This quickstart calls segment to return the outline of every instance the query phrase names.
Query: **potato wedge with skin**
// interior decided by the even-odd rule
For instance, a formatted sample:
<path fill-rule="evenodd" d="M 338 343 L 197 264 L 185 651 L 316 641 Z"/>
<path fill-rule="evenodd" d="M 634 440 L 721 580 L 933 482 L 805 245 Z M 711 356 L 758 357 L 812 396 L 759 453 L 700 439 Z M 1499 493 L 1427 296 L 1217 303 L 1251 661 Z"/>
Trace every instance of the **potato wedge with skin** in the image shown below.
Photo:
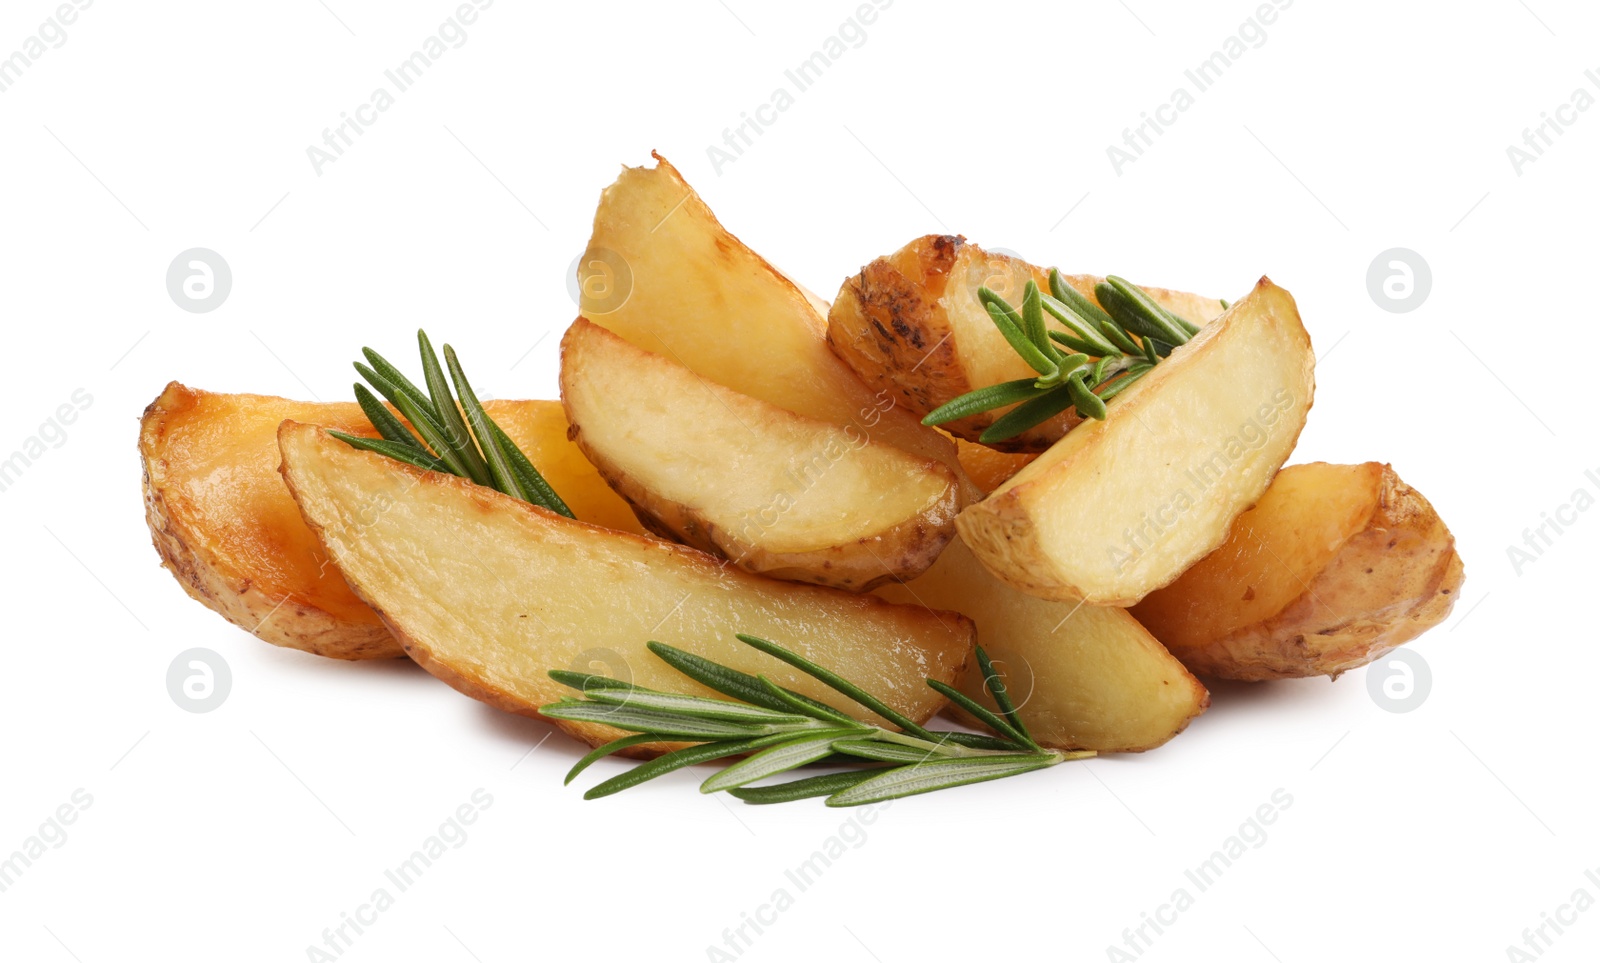
<path fill-rule="evenodd" d="M 1048 748 L 1138 752 L 1159 746 L 1177 734 L 1209 706 L 1209 692 L 1124 609 L 1041 599 L 1023 594 L 992 577 L 957 538 L 928 572 L 912 582 L 881 587 L 876 594 L 893 601 L 911 604 L 933 603 L 959 611 L 975 622 L 978 644 L 985 648 L 1034 737 Z M 969 663 L 959 689 L 991 708 L 996 708 L 975 659 Z M 976 722 L 962 713 L 957 716 L 970 725 Z"/>
<path fill-rule="evenodd" d="M 561 352 L 561 390 L 573 440 L 651 530 L 729 559 L 747 571 L 855 591 L 924 572 L 952 537 L 960 489 L 955 475 L 942 464 L 869 439 L 863 431 L 805 417 L 707 381 L 671 359 L 642 349 L 580 317 L 564 336 Z"/>
<path fill-rule="evenodd" d="M 1305 464 L 1283 468 L 1258 504 L 1235 520 L 1227 540 L 1168 587 L 1152 593 L 1131 611 L 1192 670 L 1222 679 L 1255 680 L 1338 674 L 1367 663 L 1447 618 L 1465 575 L 1450 532 L 1423 495 L 1404 483 L 1388 465 L 1372 462 L 1357 465 Z"/>
<path fill-rule="evenodd" d="M 1092 604 L 1130 605 L 1172 580 L 1223 542 L 1234 519 L 1258 500 L 1294 446 L 1312 402 L 1314 354 L 1291 295 L 1263 277 L 1256 288 L 1111 403 L 1106 420 L 1083 423 L 979 503 L 964 510 L 956 522 L 963 538 L 989 570 L 1021 591 L 1047 598 L 1085 600 Z"/>
<path fill-rule="evenodd" d="M 879 598 L 753 576 L 692 548 L 577 522 L 447 474 L 423 472 L 384 457 L 352 449 L 315 427 L 286 421 L 279 432 L 284 477 L 305 518 L 356 593 L 379 613 L 416 662 L 461 692 L 509 712 L 538 717 L 538 707 L 573 693 L 547 676 L 551 669 L 603 670 L 645 687 L 713 696 L 646 650 L 647 640 L 666 642 L 867 716 L 811 677 L 736 641 L 740 631 L 775 640 L 855 681 L 916 721 L 929 718 L 944 702 L 924 679 L 954 680 L 962 671 L 972 644 L 972 623 L 960 615 L 891 604 Z M 608 726 L 558 721 L 559 727 L 596 746 L 618 735 Z"/>
<path fill-rule="evenodd" d="M 872 262 L 844 282 L 828 315 L 828 342 L 869 386 L 886 392 L 919 417 L 972 390 L 1012 380 L 1034 377 L 1035 373 L 1008 344 L 977 297 L 978 288 L 987 286 L 1014 305 L 1020 305 L 1027 280 L 1034 280 L 1048 294 L 1048 271 L 1013 256 L 986 251 L 959 236 L 928 235 L 914 240 L 895 253 Z M 1144 289 L 1155 301 L 1192 323 L 1203 326 L 1223 312 L 1221 301 L 1159 288 Z M 1080 421 L 1075 410 L 1070 410 L 994 447 L 1007 451 L 1042 452 Z M 1008 407 L 972 415 L 940 426 L 951 433 L 975 441 Z M 1063 274 L 1063 279 L 1092 302 L 1100 276 Z"/>
<path fill-rule="evenodd" d="M 358 404 L 297 402 L 269 396 L 205 392 L 172 382 L 144 413 L 139 441 L 148 526 L 163 563 L 191 596 L 243 629 L 273 644 L 340 659 L 393 658 L 405 654 L 377 615 L 350 591 L 338 569 L 327 562 L 314 535 L 305 525 L 279 473 L 278 425 L 286 419 L 304 420 L 358 435 L 375 435 Z M 567 425 L 559 401 L 489 401 L 485 408 L 539 467 L 580 518 L 633 531 L 642 531 L 624 502 L 612 492 L 566 436 Z"/>
<path fill-rule="evenodd" d="M 919 423 L 921 415 L 898 406 L 892 396 L 868 388 L 827 346 L 826 304 L 799 287 L 723 227 L 705 203 L 665 159 L 654 153 L 656 168 L 628 168 L 603 192 L 579 273 L 581 314 L 643 349 L 672 358 L 708 380 L 807 417 L 864 431 L 875 441 L 890 444 L 960 471 L 955 448 L 946 437 Z"/>

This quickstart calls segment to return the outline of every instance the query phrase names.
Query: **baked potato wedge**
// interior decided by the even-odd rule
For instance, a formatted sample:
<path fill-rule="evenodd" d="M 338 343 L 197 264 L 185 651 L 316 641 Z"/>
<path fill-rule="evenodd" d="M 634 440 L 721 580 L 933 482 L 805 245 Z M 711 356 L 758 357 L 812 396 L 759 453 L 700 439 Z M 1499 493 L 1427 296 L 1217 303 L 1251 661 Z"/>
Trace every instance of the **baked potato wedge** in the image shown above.
<path fill-rule="evenodd" d="M 959 611 L 975 622 L 978 643 L 985 648 L 1034 737 L 1048 748 L 1138 752 L 1164 744 L 1209 706 L 1209 692 L 1124 609 L 1039 599 L 1019 592 L 991 576 L 957 538 L 928 572 L 912 582 L 881 587 L 876 594 L 893 601 L 909 604 L 933 603 Z M 975 659 L 964 673 L 959 687 L 966 695 L 996 709 Z M 974 726 L 977 722 L 960 712 L 957 717 Z"/>
<path fill-rule="evenodd" d="M 468 696 L 528 717 L 570 692 L 547 676 L 550 669 L 598 670 L 643 686 L 713 696 L 647 652 L 647 641 L 661 640 L 821 699 L 833 695 L 821 682 L 736 641 L 735 632 L 767 637 L 842 673 L 916 721 L 936 713 L 945 701 L 924 680 L 953 681 L 961 673 L 973 643 L 972 623 L 961 615 L 892 604 L 876 597 L 769 579 L 738 570 L 696 549 L 574 521 L 449 474 L 422 471 L 337 441 L 320 428 L 288 421 L 279 429 L 283 476 L 307 523 L 357 595 L 379 613 L 413 660 Z M 563 721 L 556 725 L 597 746 L 620 734 L 608 726 Z"/>
<path fill-rule="evenodd" d="M 1372 462 L 1356 465 L 1312 463 L 1283 468 L 1256 506 L 1236 519 L 1225 542 L 1168 586 L 1150 594 L 1131 611 L 1176 656 L 1196 672 L 1224 679 L 1257 680 L 1339 674 L 1367 663 L 1447 618 L 1465 576 L 1451 533 L 1423 495 L 1403 482 L 1388 465 Z"/>
<path fill-rule="evenodd" d="M 189 595 L 243 629 L 273 644 L 340 659 L 400 657 L 404 652 L 375 613 L 351 592 L 337 568 L 330 565 L 279 476 L 278 425 L 286 419 L 306 421 L 358 435 L 376 435 L 357 404 L 298 402 L 270 396 L 205 392 L 173 382 L 144 411 L 139 439 L 147 523 L 158 554 Z M 566 436 L 567 426 L 559 401 L 490 401 L 485 408 L 537 464 L 580 519 L 641 533 L 625 502 L 613 494 Z"/>
<path fill-rule="evenodd" d="M 1130 605 L 1172 580 L 1223 542 L 1234 519 L 1259 499 L 1295 445 L 1314 397 L 1314 353 L 1290 293 L 1262 278 L 1256 288 L 1111 403 L 1105 420 L 1082 423 L 981 502 L 965 509 L 956 521 L 962 537 L 989 570 L 1021 591 L 1047 598 L 1083 600 L 1091 604 Z"/>
<path fill-rule="evenodd" d="M 985 285 L 1014 305 L 1021 304 L 1024 285 L 1031 279 L 1048 292 L 1047 271 L 1010 255 L 988 252 L 959 236 L 929 235 L 914 240 L 895 253 L 875 260 L 843 283 L 828 315 L 828 342 L 868 386 L 886 393 L 919 417 L 972 390 L 1037 375 L 1003 338 L 977 297 L 977 290 Z M 1194 324 L 1203 326 L 1223 312 L 1221 301 L 1159 288 L 1144 289 L 1156 302 Z M 1010 440 L 993 444 L 1001 450 L 1039 452 L 1049 447 L 1080 420 L 1075 410 L 1071 409 Z M 1010 407 L 975 414 L 943 425 L 951 433 L 973 441 Z M 1063 275 L 1063 280 L 1094 302 L 1096 275 Z"/>
<path fill-rule="evenodd" d="M 872 439 L 961 470 L 949 438 L 920 424 L 921 413 L 904 409 L 892 395 L 871 389 L 827 347 L 826 303 L 806 292 L 725 229 L 704 202 L 665 159 L 655 154 L 655 168 L 628 168 L 602 193 L 588 247 L 579 264 L 580 314 L 643 349 L 672 358 L 708 380 L 809 418 L 864 431 Z"/>
<path fill-rule="evenodd" d="M 861 592 L 887 580 L 915 577 L 932 564 L 952 536 L 960 491 L 956 475 L 943 464 L 870 439 L 861 429 L 815 420 L 707 381 L 670 358 L 646 351 L 580 317 L 562 338 L 560 390 L 574 441 L 647 526 L 667 537 L 722 556 L 747 571 Z"/>

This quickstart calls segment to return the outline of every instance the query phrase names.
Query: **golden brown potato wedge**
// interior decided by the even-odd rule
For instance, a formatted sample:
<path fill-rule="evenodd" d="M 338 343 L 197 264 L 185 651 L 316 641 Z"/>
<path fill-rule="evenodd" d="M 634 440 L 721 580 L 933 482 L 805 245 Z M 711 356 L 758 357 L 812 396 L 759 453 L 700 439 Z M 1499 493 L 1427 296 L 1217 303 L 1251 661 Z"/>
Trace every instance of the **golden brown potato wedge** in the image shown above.
<path fill-rule="evenodd" d="M 986 495 L 994 490 L 1036 458 L 1037 454 L 1005 452 L 962 438 L 956 438 L 961 465 L 978 489 Z"/>
<path fill-rule="evenodd" d="M 909 604 L 935 604 L 961 612 L 976 623 L 977 642 L 985 648 L 1034 737 L 1047 747 L 1104 751 L 1141 751 L 1164 744 L 1210 705 L 1207 690 L 1124 609 L 1047 600 L 1024 595 L 992 577 L 957 538 L 928 572 L 910 583 L 885 586 L 876 591 L 882 597 Z M 959 688 L 967 695 L 995 708 L 975 659 L 968 666 Z"/>
<path fill-rule="evenodd" d="M 1225 542 L 1167 587 L 1150 594 L 1131 611 L 1192 670 L 1218 678 L 1254 680 L 1338 674 L 1367 663 L 1447 618 L 1465 575 L 1450 532 L 1423 495 L 1404 483 L 1388 465 L 1372 462 L 1357 465 L 1303 464 L 1283 469 L 1255 507 L 1237 518 Z"/>
<path fill-rule="evenodd" d="M 1083 423 L 979 503 L 964 510 L 956 522 L 962 537 L 990 570 L 1017 589 L 1046 598 L 1081 599 L 1093 604 L 1130 605 L 1172 580 L 1223 542 L 1234 519 L 1258 500 L 1294 446 L 1312 402 L 1314 354 L 1291 295 L 1263 277 L 1257 287 L 1110 404 L 1107 419 Z"/>
<path fill-rule="evenodd" d="M 747 571 L 861 592 L 887 580 L 915 577 L 931 565 L 952 536 L 960 489 L 955 474 L 942 464 L 872 440 L 861 430 L 811 419 L 707 381 L 670 358 L 643 350 L 581 317 L 564 336 L 561 353 L 561 389 L 574 440 L 611 485 L 631 503 L 642 522 L 665 536 L 723 556 Z"/>
<path fill-rule="evenodd" d="M 1047 271 L 1009 255 L 988 252 L 958 236 L 929 235 L 914 240 L 895 253 L 875 260 L 843 283 L 828 316 L 828 342 L 870 387 L 884 391 L 919 417 L 972 390 L 1036 375 L 1003 338 L 976 295 L 986 285 L 1014 305 L 1021 304 L 1024 285 L 1030 278 L 1048 293 Z M 1221 301 L 1159 288 L 1145 288 L 1155 301 L 1194 324 L 1204 325 L 1222 313 Z M 1071 410 L 994 447 L 1008 451 L 1044 451 L 1079 421 L 1075 410 Z M 965 417 L 941 426 L 952 433 L 973 441 L 1009 407 Z M 1091 301 L 1100 276 L 1063 274 L 1064 279 Z"/>
<path fill-rule="evenodd" d="M 146 410 L 141 425 L 140 442 L 147 521 L 155 546 L 167 567 L 191 596 L 242 628 L 274 644 L 341 659 L 400 657 L 403 651 L 374 612 L 351 593 L 338 569 L 328 563 L 279 476 L 278 425 L 286 419 L 306 421 L 360 435 L 375 434 L 356 403 L 311 403 L 266 396 L 204 392 L 172 382 Z M 532 459 L 580 518 L 625 530 L 642 531 L 624 502 L 611 491 L 566 436 L 567 425 L 559 401 L 490 401 L 485 408 Z"/>
<path fill-rule="evenodd" d="M 739 632 L 767 637 L 842 673 L 916 721 L 930 717 L 944 702 L 924 679 L 955 680 L 972 646 L 972 624 L 959 614 L 895 605 L 878 598 L 754 576 L 689 547 L 573 521 L 454 476 L 427 472 L 345 445 L 318 428 L 286 421 L 280 431 L 283 474 L 306 520 L 356 593 L 379 613 L 414 660 L 463 693 L 510 712 L 537 717 L 539 707 L 572 693 L 547 677 L 549 670 L 606 666 L 605 673 L 648 687 L 714 696 L 649 653 L 645 642 L 658 639 L 818 698 L 834 698 L 821 682 L 734 640 Z M 619 734 L 608 726 L 560 721 L 571 734 L 597 746 Z"/>
<path fill-rule="evenodd" d="M 601 196 L 589 245 L 580 263 L 581 314 L 641 348 L 670 357 L 710 381 L 810 418 L 863 430 L 871 438 L 960 470 L 954 447 L 942 434 L 920 425 L 920 415 L 897 405 L 894 396 L 868 388 L 827 346 L 826 304 L 803 290 L 729 232 L 669 162 L 655 154 L 657 167 L 627 168 Z"/>

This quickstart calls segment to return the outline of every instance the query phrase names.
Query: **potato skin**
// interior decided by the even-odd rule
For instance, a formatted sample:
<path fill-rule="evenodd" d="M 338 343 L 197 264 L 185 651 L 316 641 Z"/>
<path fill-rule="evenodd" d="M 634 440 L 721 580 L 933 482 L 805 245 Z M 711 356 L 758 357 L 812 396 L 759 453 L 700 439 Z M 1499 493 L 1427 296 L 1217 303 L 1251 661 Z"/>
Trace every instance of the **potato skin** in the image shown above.
<path fill-rule="evenodd" d="M 1183 578 L 1148 598 L 1132 611 L 1194 672 L 1218 678 L 1252 681 L 1339 674 L 1368 663 L 1443 621 L 1453 608 L 1464 579 L 1464 567 L 1447 526 L 1420 492 L 1403 482 L 1387 464 L 1368 463 L 1347 484 L 1371 485 L 1370 513 L 1333 553 L 1322 569 L 1304 582 L 1304 590 L 1273 614 L 1218 635 L 1188 615 L 1181 599 L 1194 588 Z M 1240 517 L 1207 574 L 1208 590 L 1249 594 L 1251 585 L 1227 583 L 1228 554 L 1243 551 L 1284 551 L 1284 542 L 1297 534 L 1273 522 L 1277 512 L 1271 498 L 1264 502 Z M 1279 477 L 1336 467 L 1312 464 L 1285 469 Z"/>
<path fill-rule="evenodd" d="M 930 235 L 915 239 L 894 254 L 878 258 L 843 283 L 828 315 L 828 342 L 870 387 L 886 391 L 920 417 L 966 392 L 1005 380 L 1030 376 L 1030 370 L 985 320 L 973 327 L 969 315 L 977 311 L 976 288 L 984 283 L 1015 305 L 1028 278 L 1048 292 L 1048 271 L 1009 255 L 987 252 L 960 236 Z M 999 451 L 1042 452 L 1081 420 L 1071 409 L 1013 439 L 993 444 Z M 1145 288 L 1155 300 L 1194 323 L 1205 324 L 1222 312 L 1221 301 L 1159 288 Z M 970 416 L 940 426 L 950 433 L 974 442 L 1007 408 Z M 1092 301 L 1099 276 L 1063 274 L 1064 280 Z M 970 320 L 958 323 L 950 313 L 964 305 Z"/>

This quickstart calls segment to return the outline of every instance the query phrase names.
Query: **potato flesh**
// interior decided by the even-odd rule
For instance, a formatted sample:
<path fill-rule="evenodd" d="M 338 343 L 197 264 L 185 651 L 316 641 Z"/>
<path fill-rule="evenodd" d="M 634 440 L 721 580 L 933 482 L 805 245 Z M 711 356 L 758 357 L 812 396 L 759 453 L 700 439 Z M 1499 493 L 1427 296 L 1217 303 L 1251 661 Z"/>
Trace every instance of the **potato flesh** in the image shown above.
<path fill-rule="evenodd" d="M 1256 506 L 1235 520 L 1227 540 L 1168 586 L 1149 594 L 1133 612 L 1170 647 L 1194 647 L 1274 616 L 1301 595 L 1351 537 L 1366 526 L 1374 510 L 1383 467 L 1375 462 L 1358 465 L 1294 465 L 1281 470 Z"/>
<path fill-rule="evenodd" d="M 1210 703 L 1206 689 L 1124 609 L 1045 600 L 1022 594 L 992 577 L 957 538 L 928 572 L 907 584 L 881 587 L 876 593 L 895 602 L 948 606 L 974 620 L 978 644 L 985 648 L 1034 737 L 1050 748 L 1135 752 L 1159 746 L 1179 732 Z M 995 707 L 976 661 L 970 662 L 958 688 L 991 708 Z"/>
<path fill-rule="evenodd" d="M 711 695 L 646 650 L 647 640 L 663 641 L 748 672 L 766 674 L 781 684 L 867 717 L 819 682 L 734 640 L 737 631 L 772 639 L 851 678 L 915 720 L 928 719 L 942 704 L 924 678 L 955 679 L 971 647 L 972 625 L 960 615 L 892 605 L 873 597 L 767 579 L 739 571 L 691 548 L 575 522 L 449 475 L 422 472 L 339 443 L 315 427 L 285 423 L 280 434 L 286 480 L 308 522 L 358 594 L 379 612 L 418 663 L 467 694 L 512 712 L 537 716 L 537 707 L 573 693 L 547 677 L 552 668 L 601 672 L 652 688 Z M 607 726 L 567 723 L 561 726 L 595 745 L 617 735 Z"/>
<path fill-rule="evenodd" d="M 147 410 L 141 429 L 141 452 L 146 468 L 151 531 L 167 565 L 192 597 L 267 642 L 339 658 L 400 657 L 403 653 L 375 613 L 355 596 L 305 524 L 278 471 L 278 425 L 290 418 L 365 436 L 376 434 L 356 403 L 312 403 L 259 395 L 206 393 L 173 382 Z M 643 531 L 624 502 L 609 489 L 566 436 L 566 420 L 558 401 L 489 401 L 485 408 L 524 450 L 581 518 L 630 531 Z"/>
<path fill-rule="evenodd" d="M 957 519 L 958 530 L 990 571 L 1020 590 L 1046 598 L 1083 599 L 1095 604 L 1129 605 L 1173 579 L 1223 541 L 1234 518 L 1256 502 L 1294 446 L 1312 401 L 1314 356 L 1291 296 L 1264 278 L 1253 291 L 1111 404 L 1108 419 L 1084 423 Z"/>
<path fill-rule="evenodd" d="M 1148 596 L 1132 612 L 1191 669 L 1220 678 L 1251 680 L 1337 674 L 1364 664 L 1445 619 L 1458 596 L 1464 573 L 1451 533 L 1424 498 L 1383 464 L 1337 465 L 1311 463 L 1283 469 L 1257 505 L 1236 520 L 1226 541 L 1172 584 Z"/>
<path fill-rule="evenodd" d="M 699 548 L 721 554 L 747 570 L 860 591 L 889 578 L 915 576 L 931 564 L 952 534 L 959 490 L 955 476 L 941 464 L 868 439 L 861 431 L 803 417 L 705 380 L 669 358 L 644 351 L 581 317 L 562 342 L 562 395 L 580 447 L 620 492 L 658 528 Z"/>
<path fill-rule="evenodd" d="M 584 263 L 599 265 L 613 254 L 626 263 L 631 278 L 628 295 L 619 305 L 611 292 L 595 295 L 588 284 L 580 284 L 582 314 L 643 349 L 668 356 L 711 381 L 801 415 L 841 426 L 855 426 L 874 439 L 953 467 L 958 464 L 952 444 L 919 422 L 920 415 L 896 406 L 893 399 L 870 390 L 826 345 L 826 323 L 816 301 L 726 230 L 673 167 L 658 155 L 656 168 L 629 168 L 602 194 Z"/>

